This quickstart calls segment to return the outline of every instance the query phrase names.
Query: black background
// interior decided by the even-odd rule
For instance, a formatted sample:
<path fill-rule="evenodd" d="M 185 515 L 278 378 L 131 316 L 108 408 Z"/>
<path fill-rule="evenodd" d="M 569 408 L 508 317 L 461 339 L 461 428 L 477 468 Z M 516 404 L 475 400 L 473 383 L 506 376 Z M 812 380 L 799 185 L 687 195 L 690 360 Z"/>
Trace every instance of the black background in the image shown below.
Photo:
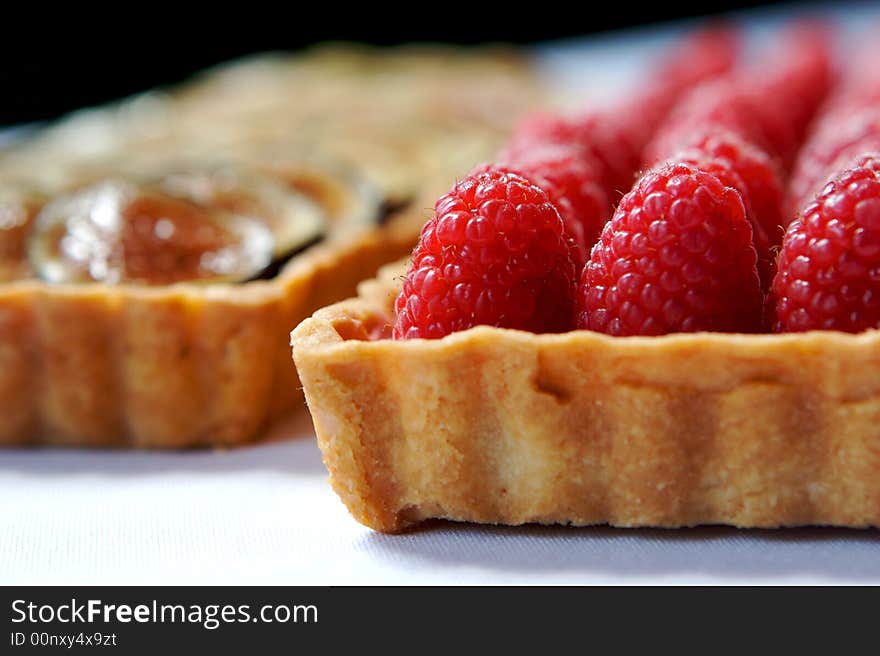
<path fill-rule="evenodd" d="M 777 3 L 756 1 L 670 2 L 590 2 L 543 5 L 463 2 L 463 0 L 406 5 L 367 4 L 357 13 L 348 4 L 276 4 L 266 7 L 245 3 L 206 5 L 199 7 L 123 4 L 86 14 L 83 8 L 63 17 L 53 5 L 34 5 L 29 16 L 0 21 L 0 125 L 49 119 L 81 106 L 96 104 L 156 86 L 172 84 L 205 67 L 244 54 L 267 50 L 292 50 L 325 40 L 350 40 L 376 44 L 392 44 L 410 41 L 437 41 L 459 43 L 494 41 L 525 43 L 580 36 L 605 31 Z"/>

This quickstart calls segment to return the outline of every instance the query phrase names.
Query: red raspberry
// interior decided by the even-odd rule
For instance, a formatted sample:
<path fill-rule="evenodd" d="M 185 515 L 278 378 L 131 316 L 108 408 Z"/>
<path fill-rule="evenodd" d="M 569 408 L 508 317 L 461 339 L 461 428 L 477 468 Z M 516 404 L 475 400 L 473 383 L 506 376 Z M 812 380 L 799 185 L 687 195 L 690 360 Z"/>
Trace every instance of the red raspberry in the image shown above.
<path fill-rule="evenodd" d="M 800 153 L 790 180 L 786 201 L 786 213 L 792 217 L 796 216 L 835 172 L 831 167 L 837 162 L 853 158 L 865 153 L 880 149 L 880 109 L 869 108 L 855 113 L 830 113 L 823 116 L 811 137 Z"/>
<path fill-rule="evenodd" d="M 880 75 L 876 63 L 880 58 L 880 43 L 876 37 L 880 32 L 880 24 L 876 24 L 867 33 L 864 38 L 847 49 L 847 54 L 845 76 L 826 106 L 824 111 L 842 115 L 868 107 L 880 105 Z"/>
<path fill-rule="evenodd" d="M 736 32 L 725 26 L 714 26 L 688 34 L 653 67 L 651 75 L 629 96 L 604 111 L 590 111 L 565 117 L 550 113 L 532 115 L 519 125 L 510 142 L 507 155 L 534 148 L 536 144 L 562 144 L 578 147 L 599 176 L 598 180 L 609 198 L 615 198 L 630 188 L 641 161 L 641 153 L 653 132 L 683 91 L 702 81 L 712 78 L 730 69 L 737 57 L 738 41 Z"/>
<path fill-rule="evenodd" d="M 517 175 L 497 169 L 465 177 L 437 202 L 434 216 L 425 224 L 395 305 L 397 317 L 393 332 L 394 339 L 437 338 L 481 324 L 540 332 L 562 332 L 572 328 L 575 273 L 561 218 L 544 191 Z"/>
<path fill-rule="evenodd" d="M 632 183 L 634 174 L 638 169 L 640 148 L 633 135 L 628 132 L 626 123 L 606 114 L 592 112 L 574 116 L 563 116 L 552 114 L 534 114 L 523 121 L 512 136 L 507 149 L 508 155 L 529 151 L 537 147 L 552 144 L 561 144 L 580 149 L 584 158 L 594 167 L 598 176 L 598 181 L 610 197 L 614 192 L 629 189 Z"/>
<path fill-rule="evenodd" d="M 789 170 L 815 113 L 834 81 L 831 46 L 831 31 L 826 24 L 808 21 L 794 23 L 780 38 L 781 45 L 771 59 L 774 64 L 769 74 L 752 73 L 744 77 L 740 83 L 743 87 L 751 105 L 765 141 L 780 159 L 784 169 Z"/>
<path fill-rule="evenodd" d="M 544 190 L 561 215 L 568 235 L 574 242 L 572 257 L 578 272 L 582 269 L 588 258 L 590 249 L 597 239 L 602 228 L 611 215 L 611 203 L 597 181 L 596 168 L 580 156 L 575 148 L 558 145 L 550 145 L 527 150 L 502 152 L 497 159 L 500 167 L 516 173 L 529 180 Z"/>
<path fill-rule="evenodd" d="M 805 134 L 808 124 L 832 82 L 830 46 L 824 26 L 808 25 L 795 25 L 782 38 L 782 46 L 768 59 L 769 65 L 737 75 L 728 76 L 699 86 L 677 105 L 644 152 L 644 162 L 650 165 L 667 158 L 679 149 L 694 129 L 710 127 L 727 129 L 758 146 L 774 157 L 779 157 L 784 169 L 788 169 Z"/>
<path fill-rule="evenodd" d="M 662 85 L 670 89 L 680 91 L 708 79 L 719 76 L 732 68 L 736 61 L 739 42 L 737 31 L 729 25 L 717 23 L 704 28 L 688 33 L 663 56 L 658 64 L 654 67 L 656 80 L 662 80 Z"/>
<path fill-rule="evenodd" d="M 705 172 L 715 175 L 724 185 L 737 189 L 743 198 L 748 218 L 752 226 L 753 236 L 758 257 L 758 271 L 765 289 L 770 285 L 772 263 L 783 238 L 782 197 L 781 175 L 774 161 L 762 151 L 732 133 L 719 130 L 709 130 L 701 134 L 695 133 L 686 150 L 674 157 L 674 161 L 689 164 Z"/>
<path fill-rule="evenodd" d="M 640 152 L 645 147 L 670 110 L 679 100 L 683 93 L 701 83 L 717 77 L 730 70 L 735 63 L 739 48 L 739 40 L 736 31 L 727 26 L 718 24 L 687 34 L 665 53 L 633 95 L 625 98 L 613 108 L 615 119 L 623 125 Z"/>
<path fill-rule="evenodd" d="M 789 227 L 784 240 L 772 289 L 775 316 L 772 329 L 777 332 L 793 332 L 811 330 L 836 330 L 855 332 L 880 327 L 880 154 L 862 157 L 854 168 L 844 171 L 827 184 L 821 193 Z"/>
<path fill-rule="evenodd" d="M 650 144 L 646 147 L 643 160 L 646 165 L 651 166 L 666 160 L 688 145 L 696 133 L 702 133 L 709 129 L 732 132 L 743 139 L 769 150 L 753 111 L 750 100 L 744 92 L 742 85 L 732 78 L 725 78 L 701 85 L 688 94 L 674 109 L 658 130 Z"/>
<path fill-rule="evenodd" d="M 581 277 L 581 287 L 577 298 L 579 327 L 615 335 L 658 335 L 673 332 L 713 331 L 754 332 L 761 328 L 763 298 L 756 268 L 756 254 L 752 241 L 751 229 L 740 194 L 720 182 L 717 177 L 684 164 L 669 164 L 647 173 L 632 191 L 623 198 L 612 219 L 606 226 Z"/>

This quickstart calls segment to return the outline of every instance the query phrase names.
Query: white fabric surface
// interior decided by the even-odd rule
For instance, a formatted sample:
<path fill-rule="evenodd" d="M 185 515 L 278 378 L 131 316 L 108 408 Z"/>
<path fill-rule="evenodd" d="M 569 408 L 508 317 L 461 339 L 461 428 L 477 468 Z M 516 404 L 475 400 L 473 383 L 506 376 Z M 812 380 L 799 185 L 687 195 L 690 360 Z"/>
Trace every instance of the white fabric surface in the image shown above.
<path fill-rule="evenodd" d="M 716 528 L 677 531 L 550 528 L 484 527 L 438 523 L 404 536 L 382 536 L 354 522 L 328 485 L 308 417 L 303 414 L 274 431 L 276 439 L 260 446 L 221 452 L 161 453 L 0 449 L 0 584 L 404 584 L 541 583 L 626 584 L 880 583 L 880 545 L 877 532 L 824 529 L 750 531 Z M 540 49 L 547 72 L 592 91 L 609 88 L 661 33 L 637 33 Z M 847 9 L 846 18 L 854 22 L 865 10 Z"/>

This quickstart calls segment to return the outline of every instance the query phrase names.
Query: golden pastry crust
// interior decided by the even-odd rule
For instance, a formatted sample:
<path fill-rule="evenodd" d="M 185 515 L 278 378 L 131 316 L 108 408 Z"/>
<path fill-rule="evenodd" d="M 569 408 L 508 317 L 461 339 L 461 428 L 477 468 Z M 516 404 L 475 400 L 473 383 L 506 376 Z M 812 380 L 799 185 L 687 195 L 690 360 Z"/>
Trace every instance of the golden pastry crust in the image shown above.
<path fill-rule="evenodd" d="M 332 485 L 357 520 L 377 530 L 394 533 L 432 517 L 475 522 L 674 527 L 707 524 L 761 527 L 803 525 L 878 526 L 880 517 L 880 331 L 856 335 L 828 332 L 782 335 L 687 334 L 645 338 L 614 338 L 585 331 L 546 336 L 482 326 L 433 341 L 396 342 L 376 337 L 387 334 L 403 265 L 384 269 L 378 280 L 362 284 L 360 297 L 321 309 L 292 333 L 293 352 Z"/>

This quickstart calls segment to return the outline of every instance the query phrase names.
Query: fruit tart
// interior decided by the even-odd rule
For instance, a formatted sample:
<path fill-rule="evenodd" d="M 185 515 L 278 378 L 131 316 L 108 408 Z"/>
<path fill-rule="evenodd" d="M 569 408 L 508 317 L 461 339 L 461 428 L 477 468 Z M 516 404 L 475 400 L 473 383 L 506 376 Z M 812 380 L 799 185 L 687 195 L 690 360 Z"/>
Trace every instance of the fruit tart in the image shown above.
<path fill-rule="evenodd" d="M 506 52 L 363 51 L 347 48 L 248 61 L 208 73 L 178 90 L 146 94 L 111 107 L 79 112 L 0 155 L 0 443 L 170 448 L 239 444 L 257 439 L 270 422 L 303 402 L 288 346 L 289 330 L 314 310 L 353 293 L 357 283 L 413 248 L 428 200 L 453 179 L 461 157 L 486 156 L 504 140 L 511 118 L 534 102 L 537 86 L 525 60 Z M 452 100 L 440 109 L 430 99 L 437 69 Z M 510 108 L 509 115 L 493 121 L 473 109 L 496 102 Z M 488 75 L 499 82 L 482 92 L 475 81 Z M 391 93 L 407 80 L 405 105 Z"/>
<path fill-rule="evenodd" d="M 628 122 L 647 97 L 638 89 L 614 115 L 544 116 L 526 123 L 496 159 L 464 176 L 437 202 L 411 258 L 382 270 L 378 279 L 360 284 L 358 297 L 321 309 L 292 332 L 293 351 L 332 485 L 357 520 L 379 531 L 398 532 L 429 518 L 504 524 L 543 523 L 676 527 L 712 523 L 754 528 L 799 525 L 880 526 L 880 332 L 880 159 L 865 85 L 880 89 L 878 77 L 835 85 L 828 31 L 823 25 L 786 26 L 758 70 L 741 67 L 678 93 L 678 99 L 650 128 Z M 634 149 L 615 162 L 641 158 L 644 167 L 613 208 L 601 210 L 586 200 L 620 183 L 607 152 L 608 120 Z M 828 125 L 858 123 L 835 145 Z M 786 209 L 792 188 L 801 206 L 793 216 Z"/>

